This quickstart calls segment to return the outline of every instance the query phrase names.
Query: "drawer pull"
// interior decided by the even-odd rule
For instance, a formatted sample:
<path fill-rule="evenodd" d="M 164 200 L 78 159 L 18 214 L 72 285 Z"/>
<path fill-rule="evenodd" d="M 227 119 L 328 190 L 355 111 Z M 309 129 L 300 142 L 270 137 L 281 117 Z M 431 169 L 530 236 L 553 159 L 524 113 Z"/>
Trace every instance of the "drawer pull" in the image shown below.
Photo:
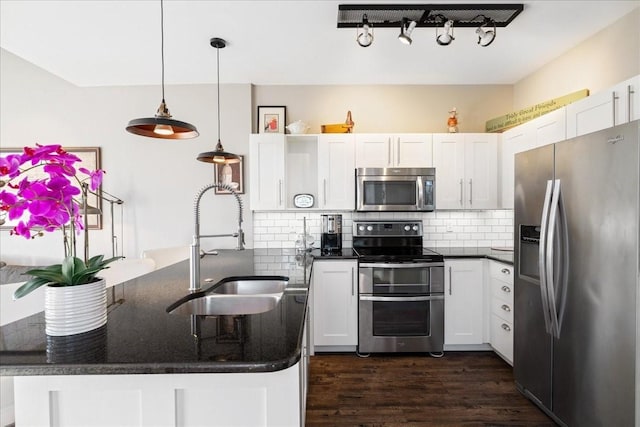
<path fill-rule="evenodd" d="M 511 291 L 511 289 L 507 286 L 505 285 L 501 287 L 502 291 L 507 292 L 505 293 L 510 293 Z"/>
<path fill-rule="evenodd" d="M 507 331 L 507 332 L 511 331 L 511 327 L 508 325 L 504 323 L 501 326 L 503 330 Z"/>
<path fill-rule="evenodd" d="M 508 305 L 504 304 L 501 307 L 504 311 L 509 312 L 511 311 L 511 309 Z"/>
<path fill-rule="evenodd" d="M 508 268 L 504 268 L 500 271 L 504 274 L 511 274 L 510 270 Z"/>

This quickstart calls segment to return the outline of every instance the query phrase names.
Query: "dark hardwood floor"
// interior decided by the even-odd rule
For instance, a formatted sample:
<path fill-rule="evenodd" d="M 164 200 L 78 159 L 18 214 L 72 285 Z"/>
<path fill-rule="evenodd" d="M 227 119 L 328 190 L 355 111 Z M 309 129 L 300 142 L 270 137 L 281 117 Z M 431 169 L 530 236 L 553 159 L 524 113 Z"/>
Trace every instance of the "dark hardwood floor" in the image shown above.
<path fill-rule="evenodd" d="M 309 390 L 306 415 L 306 426 L 360 426 L 364 427 L 415 426 L 554 426 L 553 421 L 516 390 L 511 367 L 492 352 L 446 352 L 443 358 L 409 355 L 372 355 L 367 358 L 361 358 L 354 354 L 322 354 L 311 357 Z"/>

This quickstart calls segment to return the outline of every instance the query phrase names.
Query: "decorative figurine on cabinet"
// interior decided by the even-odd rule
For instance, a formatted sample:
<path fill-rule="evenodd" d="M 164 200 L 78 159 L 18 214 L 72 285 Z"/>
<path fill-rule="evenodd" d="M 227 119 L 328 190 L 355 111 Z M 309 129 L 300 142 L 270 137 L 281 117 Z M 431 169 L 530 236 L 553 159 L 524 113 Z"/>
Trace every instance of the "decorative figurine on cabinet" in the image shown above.
<path fill-rule="evenodd" d="M 448 128 L 449 133 L 457 133 L 458 129 L 457 124 L 458 124 L 456 107 L 453 107 L 449 112 L 449 117 L 447 122 Z"/>

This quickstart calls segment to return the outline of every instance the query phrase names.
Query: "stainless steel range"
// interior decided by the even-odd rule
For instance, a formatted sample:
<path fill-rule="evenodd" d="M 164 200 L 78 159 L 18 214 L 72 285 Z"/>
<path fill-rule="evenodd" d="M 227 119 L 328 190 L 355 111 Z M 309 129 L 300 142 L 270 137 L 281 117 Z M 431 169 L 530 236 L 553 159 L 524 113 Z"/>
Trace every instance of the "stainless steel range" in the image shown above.
<path fill-rule="evenodd" d="M 353 221 L 353 250 L 359 261 L 359 335 L 358 350 L 360 354 L 383 352 L 419 352 L 442 353 L 444 336 L 444 261 L 443 256 L 422 247 L 423 243 L 422 222 L 418 220 L 402 221 Z"/>

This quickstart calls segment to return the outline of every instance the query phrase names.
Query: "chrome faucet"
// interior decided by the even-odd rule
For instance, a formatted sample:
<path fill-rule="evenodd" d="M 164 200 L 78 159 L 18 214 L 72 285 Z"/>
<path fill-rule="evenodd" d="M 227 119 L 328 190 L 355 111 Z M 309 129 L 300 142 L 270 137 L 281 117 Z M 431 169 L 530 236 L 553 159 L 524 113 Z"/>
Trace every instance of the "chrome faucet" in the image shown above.
<path fill-rule="evenodd" d="M 206 186 L 201 189 L 196 197 L 194 204 L 195 224 L 194 234 L 192 239 L 190 257 L 190 282 L 189 291 L 194 292 L 201 289 L 200 280 L 200 262 L 201 256 L 200 243 L 200 239 L 205 238 L 230 237 L 237 237 L 237 243 L 236 250 L 244 250 L 244 233 L 242 229 L 243 215 L 243 203 L 239 196 L 232 187 L 226 184 L 217 184 L 213 183 Z M 213 188 L 219 188 L 230 192 L 235 198 L 238 204 L 238 227 L 237 232 L 228 234 L 200 235 L 200 204 L 203 194 Z"/>

